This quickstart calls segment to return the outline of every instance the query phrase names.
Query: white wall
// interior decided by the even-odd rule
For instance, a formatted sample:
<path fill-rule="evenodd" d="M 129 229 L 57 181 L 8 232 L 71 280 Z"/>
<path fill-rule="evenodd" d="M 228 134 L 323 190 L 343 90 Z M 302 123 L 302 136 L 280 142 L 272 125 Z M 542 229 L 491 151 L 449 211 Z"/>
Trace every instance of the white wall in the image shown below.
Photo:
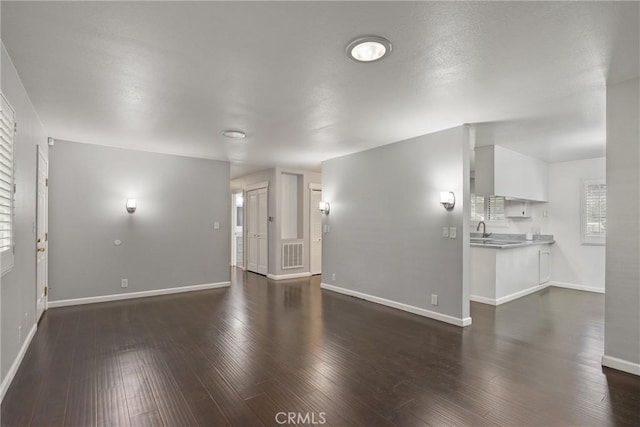
<path fill-rule="evenodd" d="M 153 153 L 62 141 L 58 141 L 50 150 L 49 185 L 49 301 L 55 301 L 225 282 L 229 282 L 230 240 L 230 217 L 229 166 L 227 162 Z M 127 198 L 136 198 L 138 207 L 134 214 L 126 213 L 125 204 Z M 123 277 L 129 280 L 128 288 L 120 288 Z M 122 241 L 120 246 L 113 245 L 116 239 Z M 220 229 L 213 229 L 216 221 Z"/>
<path fill-rule="evenodd" d="M 550 201 L 548 207 L 550 226 L 550 232 L 555 236 L 556 244 L 552 246 L 552 281 L 557 283 L 594 290 L 604 291 L 605 281 L 605 246 L 583 245 L 581 241 L 581 223 L 583 180 L 606 179 L 606 158 L 601 158 L 591 159 L 550 164 L 550 180 L 552 184 L 550 190 Z"/>
<path fill-rule="evenodd" d="M 18 127 L 15 143 L 15 181 L 16 185 L 15 202 L 15 256 L 13 269 L 1 279 L 0 293 L 1 317 L 0 340 L 1 345 L 0 354 L 1 375 L 4 386 L 9 371 L 35 322 L 36 291 L 35 274 L 35 240 L 34 227 L 36 212 L 36 147 L 39 146 L 48 154 L 47 134 L 3 45 L 0 60 L 1 90 L 15 111 Z"/>
<path fill-rule="evenodd" d="M 637 78 L 624 82 L 607 86 L 607 216 L 606 286 L 605 303 L 605 353 L 602 364 L 640 374 L 640 123 L 640 82 Z"/>
<path fill-rule="evenodd" d="M 469 137 L 466 125 L 322 162 L 323 198 L 331 203 L 331 212 L 323 221 L 332 228 L 323 238 L 323 283 L 346 293 L 357 293 L 399 304 L 421 314 L 458 324 L 469 321 L 468 255 L 469 249 L 468 219 L 469 209 Z M 456 205 L 452 211 L 445 210 L 439 203 L 440 192 L 449 190 L 456 194 Z M 457 227 L 457 239 L 442 239 L 443 226 Z M 431 305 L 431 294 L 439 294 L 439 305 Z"/>

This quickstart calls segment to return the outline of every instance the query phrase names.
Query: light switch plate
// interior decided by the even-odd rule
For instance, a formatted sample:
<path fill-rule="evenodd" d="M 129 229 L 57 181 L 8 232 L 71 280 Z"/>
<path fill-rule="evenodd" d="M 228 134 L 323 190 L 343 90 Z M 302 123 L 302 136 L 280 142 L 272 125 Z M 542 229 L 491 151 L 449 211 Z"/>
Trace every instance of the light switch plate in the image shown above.
<path fill-rule="evenodd" d="M 452 239 L 456 239 L 457 235 L 457 231 L 456 227 L 450 227 L 449 230 L 449 237 Z"/>
<path fill-rule="evenodd" d="M 449 236 L 449 227 L 442 227 L 442 237 L 444 238 L 448 238 Z"/>
<path fill-rule="evenodd" d="M 215 221 L 217 222 L 214 222 L 214 229 L 217 230 L 221 227 L 220 226 L 219 222 Z"/>

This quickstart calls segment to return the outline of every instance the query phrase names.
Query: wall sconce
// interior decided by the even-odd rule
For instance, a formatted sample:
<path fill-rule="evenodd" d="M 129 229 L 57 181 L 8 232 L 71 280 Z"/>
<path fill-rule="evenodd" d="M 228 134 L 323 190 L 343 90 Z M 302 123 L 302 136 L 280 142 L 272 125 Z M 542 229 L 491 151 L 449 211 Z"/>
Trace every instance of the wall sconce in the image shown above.
<path fill-rule="evenodd" d="M 440 202 L 445 209 L 450 210 L 455 206 L 455 196 L 453 192 L 441 192 L 440 195 Z"/>
<path fill-rule="evenodd" d="M 322 214 L 327 215 L 329 214 L 330 210 L 330 206 L 329 202 L 326 202 L 323 201 L 319 202 L 319 209 Z"/>
<path fill-rule="evenodd" d="M 137 203 L 136 204 L 136 199 L 127 199 L 126 204 L 126 208 L 127 212 L 132 214 L 133 213 L 136 211 Z"/>

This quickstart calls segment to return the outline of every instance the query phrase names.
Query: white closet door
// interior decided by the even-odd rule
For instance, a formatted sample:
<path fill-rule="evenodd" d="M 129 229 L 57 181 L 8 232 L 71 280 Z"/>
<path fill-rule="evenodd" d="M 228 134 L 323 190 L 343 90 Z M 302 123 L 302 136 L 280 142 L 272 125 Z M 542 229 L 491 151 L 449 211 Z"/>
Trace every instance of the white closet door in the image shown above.
<path fill-rule="evenodd" d="M 321 274 L 322 250 L 322 215 L 318 208 L 319 204 L 322 199 L 322 194 L 321 190 L 310 190 L 310 201 L 310 271 L 312 275 Z"/>
<path fill-rule="evenodd" d="M 247 246 L 247 271 L 258 272 L 258 261 L 259 263 L 258 251 L 258 190 L 247 191 L 247 200 L 245 201 L 245 205 L 247 217 L 247 228 L 246 232 Z"/>
<path fill-rule="evenodd" d="M 268 191 L 266 187 L 261 189 L 257 190 L 257 234 L 258 246 L 257 273 L 266 275 L 268 272 Z"/>

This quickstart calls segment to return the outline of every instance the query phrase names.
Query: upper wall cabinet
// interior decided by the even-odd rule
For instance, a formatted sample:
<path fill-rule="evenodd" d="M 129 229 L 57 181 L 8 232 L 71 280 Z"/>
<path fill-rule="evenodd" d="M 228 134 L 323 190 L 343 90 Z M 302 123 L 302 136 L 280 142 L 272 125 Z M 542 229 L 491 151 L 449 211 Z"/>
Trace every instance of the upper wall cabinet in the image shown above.
<path fill-rule="evenodd" d="M 544 202 L 548 202 L 549 184 L 549 168 L 547 163 L 542 161 L 502 147 L 493 145 L 493 146 L 475 147 L 475 194 L 481 196 L 503 196 L 507 198 Z"/>

